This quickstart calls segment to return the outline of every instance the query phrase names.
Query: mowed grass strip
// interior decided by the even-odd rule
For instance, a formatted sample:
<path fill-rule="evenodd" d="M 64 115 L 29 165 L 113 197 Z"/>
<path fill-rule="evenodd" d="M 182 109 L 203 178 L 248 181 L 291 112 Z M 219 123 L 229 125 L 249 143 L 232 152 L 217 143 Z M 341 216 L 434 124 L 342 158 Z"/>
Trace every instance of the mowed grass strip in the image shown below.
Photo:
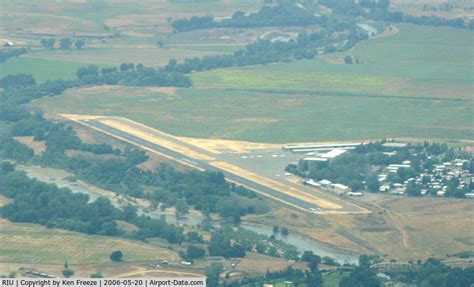
<path fill-rule="evenodd" d="M 275 143 L 348 140 L 354 140 L 396 137 L 410 137 L 434 139 L 473 140 L 472 115 L 474 108 L 474 101 L 464 100 L 408 99 L 399 98 L 307 95 L 303 94 L 267 93 L 252 91 L 205 89 L 178 89 L 176 95 L 166 94 L 143 88 L 121 87 L 97 87 L 69 90 L 63 95 L 38 100 L 30 105 L 55 113 L 65 113 L 122 116 L 175 135 L 191 137 L 228 139 Z"/>
<path fill-rule="evenodd" d="M 46 263 L 62 263 L 66 261 L 74 264 L 85 263 L 98 263 L 111 261 L 109 257 L 111 253 L 116 250 L 121 250 L 124 254 L 124 261 L 138 261 L 147 260 L 166 259 L 170 260 L 176 257 L 172 251 L 138 242 L 119 238 L 90 235 L 56 229 L 49 229 L 40 225 L 20 223 L 13 223 L 0 218 L 0 261 L 5 262 Z"/>

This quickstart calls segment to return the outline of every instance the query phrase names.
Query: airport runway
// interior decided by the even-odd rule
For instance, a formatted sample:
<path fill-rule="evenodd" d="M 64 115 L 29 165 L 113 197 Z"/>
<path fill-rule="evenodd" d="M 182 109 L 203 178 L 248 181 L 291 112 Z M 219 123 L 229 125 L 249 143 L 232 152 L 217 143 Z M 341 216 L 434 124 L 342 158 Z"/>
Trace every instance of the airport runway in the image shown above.
<path fill-rule="evenodd" d="M 254 181 L 240 175 L 236 172 L 222 169 L 205 160 L 201 160 L 161 145 L 155 143 L 101 122 L 107 120 L 111 120 L 122 123 L 145 132 L 172 142 L 191 150 L 204 155 L 216 157 L 217 160 L 225 161 L 230 158 L 224 156 L 219 156 L 208 151 L 185 142 L 177 138 L 162 132 L 140 124 L 122 118 L 114 117 L 103 117 L 95 119 L 81 119 L 76 121 L 87 126 L 91 127 L 117 138 L 124 140 L 132 144 L 146 148 L 173 159 L 203 170 L 215 171 L 222 172 L 229 181 L 245 186 L 250 189 L 286 204 L 310 212 L 317 213 L 331 211 L 338 213 L 366 213 L 364 209 L 339 198 L 323 193 L 319 191 L 318 197 L 336 203 L 342 207 L 339 209 L 334 209 L 322 208 L 315 204 L 279 191 L 263 184 Z M 317 193 L 312 191 L 306 187 L 298 185 L 294 183 L 286 182 L 285 185 L 299 190 L 301 194 Z"/>
<path fill-rule="evenodd" d="M 251 189 L 257 190 L 267 194 L 273 197 L 279 198 L 283 201 L 285 201 L 309 210 L 311 208 L 320 208 L 317 206 L 279 192 L 258 183 L 256 183 L 240 176 L 223 170 L 213 166 L 204 161 L 191 158 L 185 155 L 169 149 L 165 147 L 155 144 L 106 125 L 96 120 L 89 120 L 87 124 L 109 133 L 125 139 L 133 143 L 150 148 L 158 152 L 185 162 L 205 170 L 216 171 L 222 172 L 225 176 L 229 180 L 246 186 Z"/>

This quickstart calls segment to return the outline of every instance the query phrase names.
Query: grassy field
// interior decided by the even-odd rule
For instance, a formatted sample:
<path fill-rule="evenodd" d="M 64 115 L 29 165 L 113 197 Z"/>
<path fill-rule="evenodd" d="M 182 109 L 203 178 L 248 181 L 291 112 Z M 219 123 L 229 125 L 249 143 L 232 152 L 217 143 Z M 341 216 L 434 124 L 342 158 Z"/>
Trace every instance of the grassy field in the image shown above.
<path fill-rule="evenodd" d="M 10 74 L 24 73 L 33 75 L 37 82 L 44 82 L 48 80 L 65 79 L 72 79 L 76 77 L 75 72 L 76 74 L 77 69 L 85 65 L 84 63 L 65 61 L 59 61 L 46 59 L 34 58 L 21 57 L 19 58 L 15 58 L 0 64 L 0 78 Z"/>
<path fill-rule="evenodd" d="M 470 98 L 471 84 L 474 78 L 473 65 L 474 50 L 470 48 L 474 33 L 467 30 L 409 25 L 400 25 L 400 32 L 394 35 L 366 41 L 358 45 L 348 53 L 363 61 L 363 64 L 353 65 L 335 64 L 324 59 L 318 59 L 268 65 L 216 70 L 194 74 L 193 79 L 196 87 L 211 88 L 253 89 L 277 91 L 285 91 L 315 93 L 335 93 L 361 95 L 405 96 L 407 97 Z M 340 54 L 330 57 L 344 57 Z"/>
<path fill-rule="evenodd" d="M 58 50 L 46 50 L 26 55 L 27 57 L 45 59 L 57 61 L 66 61 L 78 62 L 86 64 L 107 65 L 118 65 L 125 62 L 130 63 L 143 63 L 147 66 L 163 66 L 167 64 L 170 58 L 174 58 L 180 61 L 188 57 L 202 57 L 208 55 L 217 54 L 214 52 L 200 51 L 181 49 L 165 49 L 154 46 L 149 46 L 134 48 L 126 46 L 124 47 L 118 46 L 120 47 L 112 47 L 90 48 L 82 50 L 74 50 L 70 51 Z"/>
<path fill-rule="evenodd" d="M 374 253 L 387 256 L 384 261 L 392 259 L 399 261 L 426 259 L 430 257 L 445 258 L 447 254 L 454 254 L 459 252 L 472 250 L 474 243 L 474 234 L 470 232 L 473 220 L 474 201 L 462 199 L 424 198 L 402 197 L 381 194 L 366 194 L 359 200 L 372 205 L 372 214 L 352 216 L 337 215 L 320 217 L 306 214 L 302 212 L 284 207 L 273 209 L 271 213 L 253 217 L 252 222 L 272 225 L 277 223 L 281 227 L 288 227 L 292 231 L 300 233 L 328 244 L 332 244 L 344 249 L 360 253 Z"/>
<path fill-rule="evenodd" d="M 206 55 L 228 53 L 240 48 L 232 43 L 224 45 L 219 42 L 206 42 L 204 46 L 194 46 L 192 35 L 179 36 L 179 45 L 160 48 L 156 46 L 156 41 L 164 34 L 167 42 L 171 31 L 170 20 L 180 18 L 186 18 L 196 15 L 206 15 L 211 13 L 217 16 L 228 16 L 237 10 L 254 11 L 263 5 L 263 1 L 243 0 L 225 0 L 197 2 L 190 4 L 162 0 L 150 2 L 128 1 L 62 1 L 60 5 L 53 1 L 13 1 L 5 0 L 1 5 L 4 16 L 0 20 L 0 39 L 9 39 L 19 46 L 29 46 L 34 48 L 32 52 L 20 58 L 14 59 L 0 65 L 0 77 L 10 74 L 21 72 L 34 75 L 39 82 L 61 78 L 68 79 L 72 78 L 79 67 L 89 64 L 106 65 L 117 65 L 124 62 L 141 63 L 148 66 L 164 66 L 172 57 L 181 60 L 187 57 L 201 57 Z M 41 38 L 57 38 L 57 44 L 62 37 L 86 37 L 86 48 L 82 50 L 39 50 Z"/>
<path fill-rule="evenodd" d="M 473 17 L 473 12 L 469 10 L 472 4 L 471 2 L 462 0 L 453 0 L 449 2 L 456 4 L 456 7 L 450 11 L 442 11 L 439 9 L 436 11 L 424 11 L 422 6 L 427 5 L 431 7 L 438 8 L 442 4 L 447 3 L 442 0 L 426 0 L 422 1 L 402 0 L 390 0 L 390 9 L 396 11 L 401 11 L 407 14 L 418 16 L 430 16 L 434 15 L 440 17 L 446 18 L 469 17 Z"/>
<path fill-rule="evenodd" d="M 455 100 L 410 99 L 386 97 L 371 97 L 300 95 L 280 93 L 267 93 L 252 91 L 229 90 L 181 89 L 175 95 L 165 94 L 152 89 L 125 87 L 93 87 L 84 89 L 72 90 L 60 96 L 35 101 L 32 105 L 54 113 L 73 113 L 123 116 L 180 136 L 218 138 L 279 143 L 305 141 L 354 140 L 387 137 L 404 137 L 462 139 L 474 140 L 474 131 L 471 126 L 472 120 L 473 101 L 465 100 Z"/>
<path fill-rule="evenodd" d="M 127 46 L 118 46 L 94 48 L 87 48 L 83 50 L 37 50 L 22 57 L 15 58 L 0 64 L 0 77 L 11 74 L 24 73 L 33 75 L 38 82 L 44 82 L 48 80 L 65 79 L 75 79 L 77 68 L 93 64 L 102 67 L 117 66 L 124 62 L 139 63 L 145 63 L 147 66 L 158 67 L 166 65 L 171 57 L 180 61 L 188 57 L 202 57 L 207 55 L 222 54 L 227 47 L 223 45 L 221 51 L 216 47 L 215 51 L 211 51 L 214 47 L 200 47 L 203 49 L 181 49 L 183 48 L 161 49 L 152 45 L 148 45 L 140 48 L 134 48 Z"/>
<path fill-rule="evenodd" d="M 0 261 L 5 262 L 38 263 L 48 263 L 48 264 L 69 262 L 73 264 L 110 262 L 110 253 L 116 250 L 122 250 L 125 261 L 136 261 L 166 259 L 175 259 L 176 256 L 174 252 L 161 248 L 141 243 L 137 241 L 132 241 L 118 238 L 88 235 L 56 229 L 48 229 L 42 226 L 33 224 L 13 223 L 1 218 L 0 223 Z"/>

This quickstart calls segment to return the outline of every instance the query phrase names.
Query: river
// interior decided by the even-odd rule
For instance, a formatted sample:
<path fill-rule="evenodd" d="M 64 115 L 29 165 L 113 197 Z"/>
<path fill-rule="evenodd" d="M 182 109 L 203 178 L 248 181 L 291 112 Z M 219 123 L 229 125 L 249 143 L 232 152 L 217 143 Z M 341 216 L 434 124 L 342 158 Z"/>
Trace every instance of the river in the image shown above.
<path fill-rule="evenodd" d="M 333 247 L 296 233 L 291 233 L 285 236 L 278 234 L 273 234 L 273 227 L 265 225 L 248 222 L 241 222 L 240 227 L 246 230 L 252 231 L 259 234 L 268 236 L 275 235 L 276 238 L 286 243 L 294 246 L 301 252 L 309 250 L 322 257 L 327 256 L 332 258 L 337 262 L 341 264 L 347 263 L 354 264 L 358 264 L 358 255 L 347 252 Z M 29 177 L 42 181 L 55 184 L 59 187 L 69 188 L 72 192 L 81 193 L 89 195 L 91 202 L 101 196 L 107 196 L 115 206 L 120 207 L 119 198 L 112 192 L 100 189 L 92 186 L 79 180 L 72 183 L 67 177 L 72 175 L 62 170 L 33 166 L 17 165 L 17 169 L 25 171 Z M 195 226 L 201 224 L 204 219 L 196 215 L 189 214 L 178 218 L 173 214 L 160 211 L 149 211 L 141 208 L 138 212 L 139 215 L 147 215 L 153 218 L 163 218 L 167 223 L 180 224 L 185 224 L 191 226 Z M 215 225 L 219 225 L 222 222 L 214 220 L 210 222 Z"/>

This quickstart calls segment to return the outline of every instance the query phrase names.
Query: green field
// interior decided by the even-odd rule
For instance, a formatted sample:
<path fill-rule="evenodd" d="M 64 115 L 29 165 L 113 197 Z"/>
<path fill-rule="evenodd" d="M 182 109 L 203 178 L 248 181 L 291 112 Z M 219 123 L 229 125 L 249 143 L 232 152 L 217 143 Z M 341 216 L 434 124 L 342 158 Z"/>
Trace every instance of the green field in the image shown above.
<path fill-rule="evenodd" d="M 75 113 L 124 116 L 177 135 L 196 137 L 233 139 L 277 143 L 311 141 L 353 140 L 398 137 L 458 140 L 474 140 L 473 118 L 474 104 L 472 93 L 474 51 L 471 47 L 474 33 L 468 30 L 398 24 L 399 33 L 362 42 L 347 53 L 322 56 L 316 59 L 273 64 L 214 70 L 192 74 L 194 88 L 179 89 L 176 95 L 161 94 L 153 89 L 125 87 L 90 88 L 70 91 L 61 96 L 38 100 L 32 105 L 54 113 Z M 125 36 L 107 43 L 95 43 L 82 51 L 38 50 L 19 58 L 13 59 L 1 65 L 0 75 L 22 72 L 32 74 L 40 81 L 59 78 L 73 78 L 78 67 L 89 64 L 114 65 L 124 62 L 131 62 L 162 66 L 171 58 L 191 57 L 232 51 L 239 46 L 214 43 L 193 44 L 200 36 L 179 34 L 168 37 L 185 37 L 163 49 L 154 46 L 154 38 Z M 348 53 L 364 62 L 361 64 L 348 65 L 335 63 Z M 154 4 L 171 13 L 177 13 L 182 4 L 158 2 Z M 102 19 L 121 16 L 117 12 L 133 4 L 124 2 L 106 13 Z M 61 13 L 72 17 L 74 13 L 90 7 L 74 8 L 66 5 Z M 224 3 L 200 3 L 199 10 L 209 6 L 218 7 Z M 123 21 L 137 24 L 137 17 L 128 15 Z M 249 1 L 243 1 L 242 7 L 252 9 Z M 99 15 L 89 16 L 91 21 L 99 21 Z M 141 12 L 142 7 L 130 11 Z M 188 13 L 185 8 L 179 16 Z M 142 27 L 140 32 L 150 32 Z M 145 17 L 143 21 L 154 19 Z"/>
<path fill-rule="evenodd" d="M 409 99 L 392 97 L 326 96 L 299 94 L 269 93 L 250 91 L 211 89 L 179 89 L 177 95 L 163 94 L 147 88 L 123 87 L 97 87 L 69 91 L 63 95 L 37 100 L 32 105 L 54 113 L 73 113 L 124 116 L 177 135 L 196 137 L 220 138 L 282 143 L 289 142 L 372 139 L 387 137 L 406 137 L 474 140 L 474 130 L 471 125 L 474 102 L 469 100 Z"/>
<path fill-rule="evenodd" d="M 24 73 L 33 75 L 37 82 L 43 82 L 48 80 L 65 79 L 71 79 L 75 78 L 77 69 L 85 65 L 84 63 L 65 61 L 60 61 L 35 58 L 20 57 L 18 58 L 11 59 L 4 63 L 0 63 L 0 78 L 10 74 Z"/>
<path fill-rule="evenodd" d="M 60 5 L 54 1 L 20 1 L 4 0 L 1 5 L 3 15 L 0 19 L 1 39 L 9 39 L 19 46 L 33 46 L 33 51 L 22 57 L 0 64 L 0 77 L 16 73 L 25 73 L 34 75 L 38 82 L 62 78 L 69 79 L 74 78 L 77 68 L 88 64 L 105 65 L 117 65 L 124 62 L 141 63 L 147 66 L 164 66 L 172 57 L 181 60 L 187 57 L 200 57 L 213 54 L 230 53 L 241 46 L 223 45 L 219 42 L 213 43 L 207 42 L 205 46 L 195 46 L 191 35 L 178 36 L 180 45 L 160 48 L 155 45 L 161 34 L 167 39 L 174 37 L 171 32 L 170 23 L 171 19 L 186 18 L 196 15 L 206 15 L 211 13 L 217 16 L 228 16 L 237 10 L 254 11 L 263 6 L 263 1 L 245 0 L 233 0 L 199 1 L 191 4 L 161 0 L 143 3 L 139 3 L 135 0 L 119 1 L 61 1 Z M 66 37 L 72 38 L 86 36 L 86 48 L 82 50 L 43 50 L 39 43 L 42 38 L 57 38 L 56 46 L 60 39 Z"/>
<path fill-rule="evenodd" d="M 158 67 L 166 65 L 171 57 L 180 61 L 187 57 L 202 57 L 208 55 L 219 54 L 223 53 L 216 48 L 217 52 L 210 51 L 214 47 L 199 49 L 162 49 L 152 46 L 150 47 L 140 48 L 136 49 L 128 47 L 92 48 L 87 48 L 83 50 L 37 50 L 20 57 L 11 59 L 4 63 L 0 63 L 0 77 L 11 74 L 22 73 L 31 74 L 39 82 L 43 82 L 47 80 L 66 79 L 75 79 L 77 68 L 93 64 L 102 67 L 117 66 L 124 62 L 139 63 L 144 63 L 148 66 Z"/>
<path fill-rule="evenodd" d="M 115 250 L 122 250 L 125 261 L 138 261 L 160 259 L 174 259 L 175 255 L 172 251 L 135 241 L 111 237 L 88 235 L 56 229 L 51 229 L 35 224 L 13 223 L 2 219 L 0 222 L 0 262 L 37 263 L 63 263 L 66 261 L 73 264 L 88 263 L 101 263 L 110 261 L 109 254 Z"/>
<path fill-rule="evenodd" d="M 55 61 L 67 61 L 83 63 L 83 65 L 91 64 L 102 65 L 118 65 L 125 62 L 138 64 L 142 63 L 147 66 L 163 66 L 167 64 L 170 58 L 174 58 L 180 61 L 188 57 L 202 57 L 207 55 L 222 54 L 210 51 L 202 51 L 196 50 L 160 48 L 153 45 L 148 45 L 143 47 L 135 48 L 127 46 L 114 46 L 108 47 L 102 46 L 99 48 L 88 48 L 81 50 L 45 50 L 39 51 L 25 55 L 25 57 L 50 60 Z"/>
<path fill-rule="evenodd" d="M 352 65 L 334 64 L 323 59 L 308 60 L 266 65 L 216 70 L 194 74 L 193 79 L 196 87 L 209 88 L 222 88 L 313 93 L 336 93 L 340 94 L 418 97 L 457 98 L 472 99 L 472 83 L 474 79 L 474 51 L 472 44 L 474 33 L 466 30 L 410 25 L 399 25 L 400 32 L 394 35 L 366 41 L 358 45 L 348 53 L 363 61 L 363 64 Z"/>

